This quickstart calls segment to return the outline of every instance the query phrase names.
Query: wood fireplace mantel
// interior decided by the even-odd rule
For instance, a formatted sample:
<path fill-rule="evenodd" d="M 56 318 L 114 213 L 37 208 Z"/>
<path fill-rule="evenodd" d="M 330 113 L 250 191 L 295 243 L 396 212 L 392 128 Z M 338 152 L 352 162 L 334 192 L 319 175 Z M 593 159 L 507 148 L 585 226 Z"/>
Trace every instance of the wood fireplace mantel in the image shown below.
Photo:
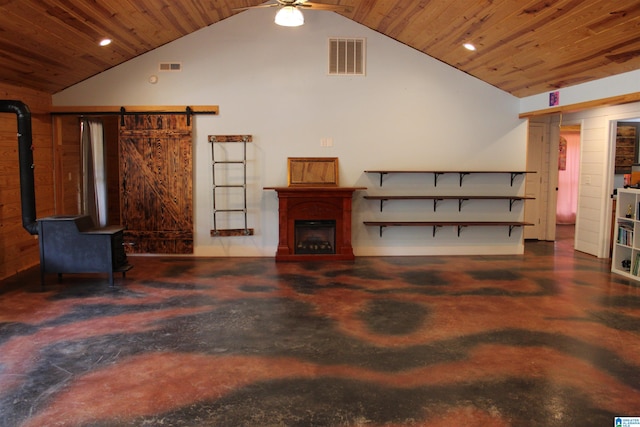
<path fill-rule="evenodd" d="M 352 227 L 351 212 L 353 191 L 366 189 L 366 187 L 348 187 L 310 186 L 308 187 L 264 187 L 264 190 L 274 190 L 278 193 L 279 203 L 279 240 L 275 261 L 347 260 L 354 260 L 354 256 L 351 241 L 351 231 Z M 329 254 L 297 254 L 295 248 L 295 220 L 335 220 L 335 253 Z"/>

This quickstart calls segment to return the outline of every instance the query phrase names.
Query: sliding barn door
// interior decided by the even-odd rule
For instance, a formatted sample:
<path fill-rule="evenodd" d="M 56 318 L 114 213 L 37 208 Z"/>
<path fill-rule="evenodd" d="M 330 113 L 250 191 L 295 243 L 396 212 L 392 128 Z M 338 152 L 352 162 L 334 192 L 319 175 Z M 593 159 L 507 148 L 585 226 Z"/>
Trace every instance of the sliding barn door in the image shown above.
<path fill-rule="evenodd" d="M 192 145 L 191 128 L 187 123 L 185 115 L 129 115 L 124 117 L 124 123 L 120 129 L 121 199 L 121 221 L 125 229 L 125 243 L 129 253 L 193 254 L 192 170 Z"/>

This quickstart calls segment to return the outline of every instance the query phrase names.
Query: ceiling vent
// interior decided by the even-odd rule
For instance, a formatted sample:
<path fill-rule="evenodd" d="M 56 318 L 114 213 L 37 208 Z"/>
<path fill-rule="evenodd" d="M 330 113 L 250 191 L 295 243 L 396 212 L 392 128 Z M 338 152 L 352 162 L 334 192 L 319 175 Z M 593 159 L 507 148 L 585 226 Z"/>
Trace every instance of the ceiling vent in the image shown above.
<path fill-rule="evenodd" d="M 162 71 L 168 71 L 177 72 L 182 71 L 182 64 L 179 62 L 161 62 L 159 65 L 159 70 Z"/>
<path fill-rule="evenodd" d="M 329 75 L 365 75 L 365 52 L 366 44 L 364 38 L 329 38 Z"/>

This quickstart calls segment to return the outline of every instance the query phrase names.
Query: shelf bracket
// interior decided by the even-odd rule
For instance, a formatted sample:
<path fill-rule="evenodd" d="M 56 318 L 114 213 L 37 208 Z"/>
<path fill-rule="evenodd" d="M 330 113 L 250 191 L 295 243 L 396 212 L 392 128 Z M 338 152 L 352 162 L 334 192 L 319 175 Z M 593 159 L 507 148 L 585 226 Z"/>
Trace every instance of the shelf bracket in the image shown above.
<path fill-rule="evenodd" d="M 460 237 L 461 229 L 467 226 L 465 225 L 459 225 L 455 226 L 457 227 L 457 236 Z"/>
<path fill-rule="evenodd" d="M 434 187 L 437 187 L 438 180 L 440 175 L 441 175 L 445 174 L 441 172 L 434 172 Z"/>
<path fill-rule="evenodd" d="M 443 226 L 438 225 L 434 225 L 433 228 L 432 236 L 435 237 L 437 229 L 441 228 Z"/>
<path fill-rule="evenodd" d="M 511 180 L 510 185 L 513 187 L 514 180 L 516 176 L 524 174 L 521 172 L 511 172 Z"/>
<path fill-rule="evenodd" d="M 462 184 L 464 176 L 471 174 L 468 172 L 460 172 L 459 175 L 459 186 L 462 187 Z"/>
<path fill-rule="evenodd" d="M 383 181 L 383 176 L 387 174 L 386 172 L 380 172 L 379 175 L 380 175 L 379 182 L 379 186 L 382 187 Z"/>
<path fill-rule="evenodd" d="M 379 228 L 379 237 L 382 237 L 383 229 L 387 226 L 383 225 L 380 225 Z"/>
<path fill-rule="evenodd" d="M 465 198 L 462 198 L 458 199 L 459 212 L 461 212 L 461 208 L 463 204 L 463 202 L 468 200 L 470 200 Z"/>
<path fill-rule="evenodd" d="M 511 213 L 514 203 L 519 199 L 516 199 L 512 198 L 513 199 L 510 199 L 509 206 L 509 210 Z"/>
<path fill-rule="evenodd" d="M 440 199 L 434 199 L 433 202 L 433 211 L 436 212 L 437 208 L 437 204 L 439 200 Z"/>
<path fill-rule="evenodd" d="M 511 233 L 512 233 L 514 228 L 519 227 L 521 226 L 518 224 L 513 224 L 515 225 L 510 225 L 509 228 L 509 237 L 511 237 Z"/>
<path fill-rule="evenodd" d="M 380 212 L 384 211 L 383 210 L 383 207 L 384 201 L 382 198 L 380 201 Z"/>

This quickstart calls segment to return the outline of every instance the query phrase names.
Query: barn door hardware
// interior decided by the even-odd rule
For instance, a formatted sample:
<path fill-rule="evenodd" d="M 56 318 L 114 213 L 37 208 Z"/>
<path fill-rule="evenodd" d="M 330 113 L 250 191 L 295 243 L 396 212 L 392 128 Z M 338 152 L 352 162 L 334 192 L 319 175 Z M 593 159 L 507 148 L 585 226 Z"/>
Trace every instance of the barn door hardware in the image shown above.
<path fill-rule="evenodd" d="M 195 115 L 216 115 L 220 112 L 218 106 L 123 106 L 119 107 L 54 107 L 51 115 L 58 115 L 98 116 L 106 116 L 115 115 L 120 116 L 120 126 L 124 127 L 124 117 L 127 115 L 151 115 L 155 114 L 170 115 L 186 115 L 186 120 L 187 126 L 191 126 L 191 118 Z"/>

